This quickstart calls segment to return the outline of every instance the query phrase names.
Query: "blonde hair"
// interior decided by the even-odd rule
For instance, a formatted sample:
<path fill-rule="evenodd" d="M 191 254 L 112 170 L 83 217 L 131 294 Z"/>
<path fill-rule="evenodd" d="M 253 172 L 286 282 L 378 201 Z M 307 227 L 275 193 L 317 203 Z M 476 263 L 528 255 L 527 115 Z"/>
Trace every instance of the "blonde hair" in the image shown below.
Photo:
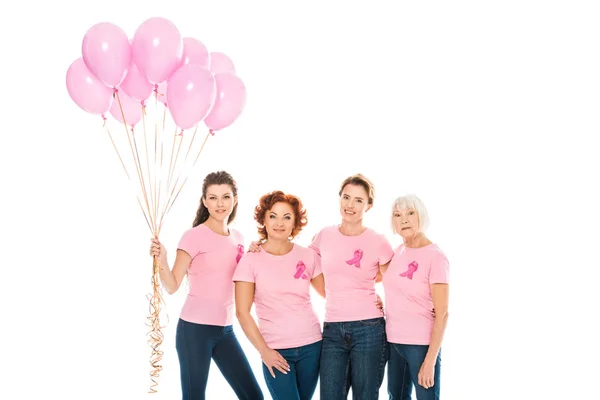
<path fill-rule="evenodd" d="M 428 227 L 430 222 L 428 213 L 426 208 L 422 200 L 413 194 L 408 194 L 403 196 L 397 197 L 392 206 L 392 214 L 391 218 L 393 233 L 397 233 L 394 228 L 393 221 L 394 216 L 394 212 L 398 209 L 412 209 L 416 211 L 419 218 L 419 231 L 424 233 Z"/>

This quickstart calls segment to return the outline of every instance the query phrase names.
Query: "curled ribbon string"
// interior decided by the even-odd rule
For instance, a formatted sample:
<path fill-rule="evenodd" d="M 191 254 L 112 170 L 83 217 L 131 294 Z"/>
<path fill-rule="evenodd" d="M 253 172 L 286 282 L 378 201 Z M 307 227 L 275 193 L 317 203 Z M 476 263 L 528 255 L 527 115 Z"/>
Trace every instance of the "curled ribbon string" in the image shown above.
<path fill-rule="evenodd" d="M 244 254 L 244 247 L 242 244 L 238 244 L 237 248 L 236 263 L 240 263 L 239 262 Z"/>
<path fill-rule="evenodd" d="M 304 272 L 306 271 L 306 267 L 304 263 L 301 261 L 299 261 L 296 266 L 296 273 L 294 274 L 294 278 L 296 279 L 300 279 L 300 278 L 304 279 L 308 279 L 309 278 Z"/>
<path fill-rule="evenodd" d="M 418 264 L 415 260 L 408 265 L 407 271 L 403 272 L 399 274 L 402 277 L 407 277 L 407 278 L 412 280 L 413 279 L 413 275 L 418 269 Z"/>
<path fill-rule="evenodd" d="M 353 265 L 358 268 L 360 268 L 360 262 L 362 258 L 363 254 L 363 250 L 359 249 L 354 252 L 354 257 L 350 260 L 349 260 L 345 262 L 349 265 Z"/>
<path fill-rule="evenodd" d="M 150 360 L 151 368 L 150 377 L 152 382 L 150 386 L 149 393 L 157 393 L 158 379 L 162 370 L 160 363 L 162 361 L 163 351 L 159 349 L 163 342 L 164 337 L 160 323 L 160 316 L 162 309 L 163 298 L 162 298 L 159 275 L 160 267 L 158 258 L 155 257 L 153 263 L 152 286 L 153 292 L 148 297 L 150 309 L 150 313 L 147 318 L 148 320 L 147 324 L 150 328 L 148 334 L 148 343 L 152 350 Z"/>

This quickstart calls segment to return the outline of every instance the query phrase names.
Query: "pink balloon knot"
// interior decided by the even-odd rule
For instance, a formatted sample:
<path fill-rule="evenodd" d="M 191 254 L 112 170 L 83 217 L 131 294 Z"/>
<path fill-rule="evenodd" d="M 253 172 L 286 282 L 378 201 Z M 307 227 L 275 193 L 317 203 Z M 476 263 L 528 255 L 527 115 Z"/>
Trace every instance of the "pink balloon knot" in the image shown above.
<path fill-rule="evenodd" d="M 178 136 L 183 136 L 183 129 L 181 129 L 180 134 L 179 132 Z"/>
<path fill-rule="evenodd" d="M 141 102 L 142 107 L 145 108 L 146 106 L 145 102 L 143 99 Z"/>
<path fill-rule="evenodd" d="M 158 93 L 158 84 L 155 84 L 154 87 L 154 91 L 157 95 Z"/>
<path fill-rule="evenodd" d="M 215 131 L 214 133 L 213 129 L 209 129 L 209 133 L 213 136 L 215 135 Z"/>
<path fill-rule="evenodd" d="M 105 115 L 103 114 L 101 114 L 101 116 L 103 120 L 103 127 L 106 127 L 107 119 Z"/>

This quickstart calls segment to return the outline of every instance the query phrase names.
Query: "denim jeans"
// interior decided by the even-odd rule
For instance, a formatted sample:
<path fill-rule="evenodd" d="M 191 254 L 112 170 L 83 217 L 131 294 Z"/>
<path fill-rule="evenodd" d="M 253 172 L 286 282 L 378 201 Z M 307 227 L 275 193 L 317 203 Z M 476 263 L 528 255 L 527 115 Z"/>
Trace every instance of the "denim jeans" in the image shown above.
<path fill-rule="evenodd" d="M 366 400 L 379 399 L 379 389 L 382 384 L 387 356 L 387 344 L 385 328 L 385 321 L 383 317 L 365 320 L 346 322 L 325 322 L 323 329 L 323 346 L 321 359 L 320 388 L 320 398 L 328 400 L 338 400 L 347 399 L 349 389 L 352 388 L 353 400 Z"/>
<path fill-rule="evenodd" d="M 319 371 L 322 341 L 319 341 L 315 343 L 295 348 L 281 349 L 277 350 L 290 366 L 290 370 L 286 375 L 273 368 L 276 378 L 271 375 L 267 367 L 263 364 L 263 371 L 266 383 L 273 400 L 310 400 L 315 392 L 319 376 Z"/>
<path fill-rule="evenodd" d="M 388 392 L 390 400 L 411 400 L 411 393 L 414 385 L 417 400 L 440 400 L 440 373 L 441 351 L 438 353 L 434 370 L 434 384 L 431 388 L 426 389 L 418 384 L 418 374 L 429 348 L 429 345 L 410 345 L 390 343 L 390 356 L 388 364 Z"/>
<path fill-rule="evenodd" d="M 232 326 L 219 326 L 196 324 L 179 319 L 176 334 L 176 347 L 180 364 L 180 371 L 183 400 L 205 400 L 205 394 L 211 359 L 213 360 L 239 399 L 252 400 L 263 400 L 264 397 L 247 359 L 236 337 Z"/>

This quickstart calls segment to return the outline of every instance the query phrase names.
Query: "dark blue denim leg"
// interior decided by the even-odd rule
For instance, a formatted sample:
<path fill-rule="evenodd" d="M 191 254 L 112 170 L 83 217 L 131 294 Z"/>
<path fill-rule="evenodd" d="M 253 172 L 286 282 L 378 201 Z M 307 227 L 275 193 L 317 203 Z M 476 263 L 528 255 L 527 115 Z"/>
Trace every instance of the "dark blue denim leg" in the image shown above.
<path fill-rule="evenodd" d="M 418 384 L 418 374 L 429 348 L 429 345 L 411 345 L 397 344 L 394 346 L 397 351 L 407 362 L 411 380 L 415 388 L 416 396 L 417 400 L 439 400 L 440 396 L 440 383 L 441 361 L 441 355 L 438 353 L 434 370 L 434 386 L 427 389 Z"/>
<path fill-rule="evenodd" d="M 321 342 L 319 342 L 295 348 L 277 350 L 286 360 L 290 367 L 290 371 L 286 375 L 274 369 L 275 377 L 274 379 L 267 368 L 263 363 L 263 374 L 271 395 L 274 400 L 311 400 L 318 382 L 321 351 Z"/>
<path fill-rule="evenodd" d="M 397 344 L 389 343 L 389 348 L 390 354 L 388 362 L 388 368 L 387 381 L 389 400 L 411 400 L 411 395 L 413 386 L 407 360 L 401 355 Z"/>
<path fill-rule="evenodd" d="M 212 354 L 213 347 L 221 331 L 222 327 L 197 324 L 192 323 L 179 319 L 176 332 L 176 349 L 179 357 L 182 395 L 182 400 L 205 400 L 205 394 Z"/>
<path fill-rule="evenodd" d="M 368 320 L 358 321 L 347 323 L 351 334 L 351 341 L 352 345 L 350 354 L 351 374 L 351 384 L 353 399 L 358 400 L 377 400 L 379 397 L 379 392 L 383 379 L 387 357 L 387 341 L 385 329 L 385 322 L 384 318 L 376 318 Z"/>
<path fill-rule="evenodd" d="M 262 364 L 265 381 L 273 400 L 300 400 L 297 381 L 297 372 L 295 363 L 291 361 L 295 355 L 295 349 L 287 349 L 283 350 L 277 350 L 286 360 L 291 368 L 285 375 L 275 368 L 273 368 L 274 378 L 271 374 L 269 370 L 264 363 Z"/>
<path fill-rule="evenodd" d="M 322 346 L 322 341 L 318 341 L 318 342 L 300 347 L 297 359 L 295 360 L 298 390 L 300 400 L 310 400 L 313 396 L 318 382 L 320 367 L 320 362 Z"/>
<path fill-rule="evenodd" d="M 216 364 L 227 381 L 240 400 L 263 400 L 264 397 L 255 376 L 231 326 L 228 326 L 223 328 L 221 333 L 213 350 L 212 356 Z"/>
<path fill-rule="evenodd" d="M 330 400 L 345 400 L 348 394 L 350 370 L 350 360 L 351 336 L 345 330 L 342 322 L 325 322 L 323 328 L 323 335 L 321 359 L 320 372 L 320 398 Z"/>

